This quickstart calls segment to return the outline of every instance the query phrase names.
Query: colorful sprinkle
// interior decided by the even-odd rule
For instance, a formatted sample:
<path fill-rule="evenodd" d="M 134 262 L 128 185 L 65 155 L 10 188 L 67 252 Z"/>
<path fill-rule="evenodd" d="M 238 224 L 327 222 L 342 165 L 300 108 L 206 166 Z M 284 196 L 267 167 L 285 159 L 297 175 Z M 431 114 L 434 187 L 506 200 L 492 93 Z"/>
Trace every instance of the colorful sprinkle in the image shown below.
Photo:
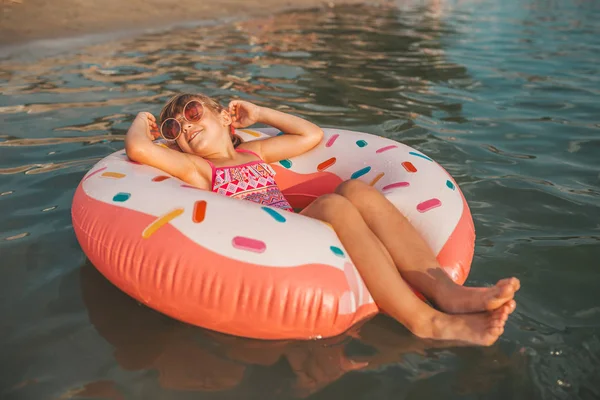
<path fill-rule="evenodd" d="M 343 257 L 345 256 L 344 252 L 338 247 L 334 246 L 330 246 L 330 249 L 336 256 Z"/>
<path fill-rule="evenodd" d="M 102 167 L 104 168 L 101 168 L 89 174 L 85 179 L 86 180 L 95 175 L 107 169 L 107 167 Z"/>
<path fill-rule="evenodd" d="M 292 162 L 290 160 L 286 159 L 279 161 L 282 166 L 288 169 L 292 167 Z"/>
<path fill-rule="evenodd" d="M 407 187 L 411 184 L 408 182 L 397 182 L 385 186 L 382 190 L 389 190 L 394 188 L 403 187 Z"/>
<path fill-rule="evenodd" d="M 113 172 L 103 172 L 101 176 L 103 177 L 119 179 L 123 178 L 127 175 L 121 173 Z"/>
<path fill-rule="evenodd" d="M 124 202 L 128 200 L 131 196 L 131 194 L 130 193 L 120 192 L 113 197 L 113 201 L 118 202 Z"/>
<path fill-rule="evenodd" d="M 399 147 L 396 145 L 390 145 L 383 147 L 377 150 L 376 149 L 376 153 L 380 153 Z"/>
<path fill-rule="evenodd" d="M 153 182 L 161 182 L 165 180 L 170 178 L 169 176 L 161 175 L 159 176 L 157 176 L 152 179 Z"/>
<path fill-rule="evenodd" d="M 331 224 L 327 222 L 324 221 L 320 221 L 327 226 L 332 230 L 335 231 L 335 230 Z"/>
<path fill-rule="evenodd" d="M 326 147 L 331 147 L 338 138 L 339 136 L 339 134 L 335 134 L 330 138 L 329 139 L 326 144 Z"/>
<path fill-rule="evenodd" d="M 430 210 L 441 206 L 441 204 L 442 204 L 440 200 L 436 198 L 433 198 L 420 203 L 417 206 L 417 210 L 422 213 L 426 212 Z"/>
<path fill-rule="evenodd" d="M 244 130 L 240 130 L 243 132 L 255 137 L 261 137 L 261 134 L 255 131 L 243 129 Z"/>
<path fill-rule="evenodd" d="M 179 208 L 174 210 L 158 218 L 144 229 L 141 236 L 145 239 L 149 238 L 153 234 L 159 229 L 166 224 L 183 213 L 185 209 Z"/>
<path fill-rule="evenodd" d="M 429 161 L 433 161 L 432 159 L 422 154 L 421 154 L 414 152 L 409 152 L 409 154 L 419 157 L 420 157 Z"/>
<path fill-rule="evenodd" d="M 351 175 L 351 179 L 355 179 L 368 173 L 371 169 L 370 165 L 355 172 Z"/>
<path fill-rule="evenodd" d="M 237 236 L 232 239 L 232 243 L 233 247 L 242 250 L 250 251 L 258 253 L 263 253 L 266 249 L 266 244 L 262 241 L 246 237 L 241 236 Z"/>
<path fill-rule="evenodd" d="M 324 161 L 317 166 L 317 170 L 320 171 L 322 171 L 326 169 L 335 164 L 337 158 L 333 157 L 329 159 L 325 161 Z"/>
<path fill-rule="evenodd" d="M 357 142 L 356 140 L 356 145 L 361 148 L 366 146 L 369 144 L 364 140 L 358 140 Z"/>
<path fill-rule="evenodd" d="M 370 182 L 370 186 L 374 186 L 385 174 L 386 173 L 381 172 Z"/>
<path fill-rule="evenodd" d="M 279 136 L 284 135 L 284 132 L 281 131 L 277 133 L 276 136 Z"/>
<path fill-rule="evenodd" d="M 403 162 L 402 165 L 405 169 L 408 172 L 413 173 L 417 172 L 417 170 L 415 166 L 410 162 Z"/>
<path fill-rule="evenodd" d="M 449 180 L 446 181 L 446 186 L 451 189 L 454 190 L 455 190 L 455 185 Z"/>
<path fill-rule="evenodd" d="M 277 221 L 282 223 L 286 222 L 286 218 L 275 210 L 271 208 L 267 207 L 261 207 L 261 208 Z"/>
<path fill-rule="evenodd" d="M 202 200 L 195 202 L 194 207 L 192 219 L 194 223 L 201 223 L 205 218 L 207 203 L 206 201 Z"/>

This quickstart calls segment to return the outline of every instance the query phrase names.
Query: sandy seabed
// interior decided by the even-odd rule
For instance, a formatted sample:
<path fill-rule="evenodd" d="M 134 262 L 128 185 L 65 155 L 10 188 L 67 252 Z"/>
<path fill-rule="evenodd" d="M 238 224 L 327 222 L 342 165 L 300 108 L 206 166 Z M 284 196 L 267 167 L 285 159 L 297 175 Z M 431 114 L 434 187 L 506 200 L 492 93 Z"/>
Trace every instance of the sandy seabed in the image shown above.
<path fill-rule="evenodd" d="M 215 1 L 195 0 L 17 0 L 1 0 L 0 31 L 0 45 L 15 45 L 41 39 L 70 38 L 87 34 L 104 33 L 121 30 L 140 30 L 164 27 L 171 25 L 231 18 L 245 18 L 269 15 L 288 10 L 315 8 L 327 8 L 345 4 L 362 3 L 377 4 L 385 1 L 345 0 L 299 0 L 295 1 L 283 0 L 221 0 Z"/>

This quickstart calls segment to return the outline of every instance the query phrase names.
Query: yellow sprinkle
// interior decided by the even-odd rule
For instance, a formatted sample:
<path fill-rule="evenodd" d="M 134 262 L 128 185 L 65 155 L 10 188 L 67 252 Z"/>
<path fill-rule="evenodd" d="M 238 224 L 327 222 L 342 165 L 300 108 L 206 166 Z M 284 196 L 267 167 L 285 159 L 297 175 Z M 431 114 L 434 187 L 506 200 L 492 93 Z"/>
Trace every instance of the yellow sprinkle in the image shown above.
<path fill-rule="evenodd" d="M 125 174 L 114 172 L 105 172 L 100 176 L 104 177 L 120 179 L 126 176 Z"/>
<path fill-rule="evenodd" d="M 156 143 L 157 145 L 165 148 L 169 148 L 166 144 L 162 143 Z"/>
<path fill-rule="evenodd" d="M 142 237 L 145 239 L 149 238 L 153 234 L 159 229 L 173 219 L 180 215 L 184 212 L 184 208 L 178 208 L 160 217 L 146 227 L 142 233 Z"/>
<path fill-rule="evenodd" d="M 241 131 L 255 137 L 260 137 L 261 135 L 260 133 L 250 130 L 244 129 L 242 130 Z"/>
<path fill-rule="evenodd" d="M 373 186 L 386 174 L 382 172 L 383 173 L 380 173 L 371 181 L 370 186 Z"/>
<path fill-rule="evenodd" d="M 331 229 L 335 231 L 335 230 L 331 224 L 327 222 L 321 221 L 322 223 L 326 225 Z"/>

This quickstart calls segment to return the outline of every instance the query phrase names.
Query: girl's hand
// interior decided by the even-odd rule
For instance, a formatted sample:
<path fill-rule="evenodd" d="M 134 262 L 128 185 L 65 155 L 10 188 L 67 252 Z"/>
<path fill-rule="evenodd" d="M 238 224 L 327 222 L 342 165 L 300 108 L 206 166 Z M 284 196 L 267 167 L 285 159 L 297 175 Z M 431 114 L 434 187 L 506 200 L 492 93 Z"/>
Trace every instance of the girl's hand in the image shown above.
<path fill-rule="evenodd" d="M 229 103 L 229 112 L 232 119 L 232 124 L 234 128 L 244 128 L 254 124 L 258 122 L 260 117 L 261 107 L 249 102 L 240 100 L 234 100 Z"/>
<path fill-rule="evenodd" d="M 160 134 L 155 117 L 151 113 L 147 112 L 139 112 L 131 126 L 139 126 L 145 132 L 147 137 L 151 140 L 154 140 L 160 137 Z"/>

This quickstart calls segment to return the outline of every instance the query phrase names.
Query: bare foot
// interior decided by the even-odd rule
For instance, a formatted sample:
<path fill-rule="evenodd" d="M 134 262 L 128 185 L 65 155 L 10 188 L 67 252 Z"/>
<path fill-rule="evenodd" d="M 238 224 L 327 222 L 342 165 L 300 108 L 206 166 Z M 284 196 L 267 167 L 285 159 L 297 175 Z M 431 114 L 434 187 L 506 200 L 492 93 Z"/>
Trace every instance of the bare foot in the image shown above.
<path fill-rule="evenodd" d="M 514 277 L 500 280 L 493 287 L 466 287 L 452 283 L 446 290 L 441 290 L 437 296 L 435 302 L 438 308 L 444 312 L 454 314 L 470 313 L 496 310 L 513 298 L 515 293 L 520 287 L 520 281 Z"/>
<path fill-rule="evenodd" d="M 504 331 L 504 327 L 509 314 L 513 312 L 516 307 L 515 300 L 510 300 L 502 306 L 492 311 L 487 311 L 478 313 L 454 315 L 439 313 L 432 320 L 432 327 L 430 335 L 421 335 L 417 332 L 418 336 L 439 340 L 443 340 L 456 341 L 473 345 L 489 346 L 496 342 L 499 337 Z"/>

